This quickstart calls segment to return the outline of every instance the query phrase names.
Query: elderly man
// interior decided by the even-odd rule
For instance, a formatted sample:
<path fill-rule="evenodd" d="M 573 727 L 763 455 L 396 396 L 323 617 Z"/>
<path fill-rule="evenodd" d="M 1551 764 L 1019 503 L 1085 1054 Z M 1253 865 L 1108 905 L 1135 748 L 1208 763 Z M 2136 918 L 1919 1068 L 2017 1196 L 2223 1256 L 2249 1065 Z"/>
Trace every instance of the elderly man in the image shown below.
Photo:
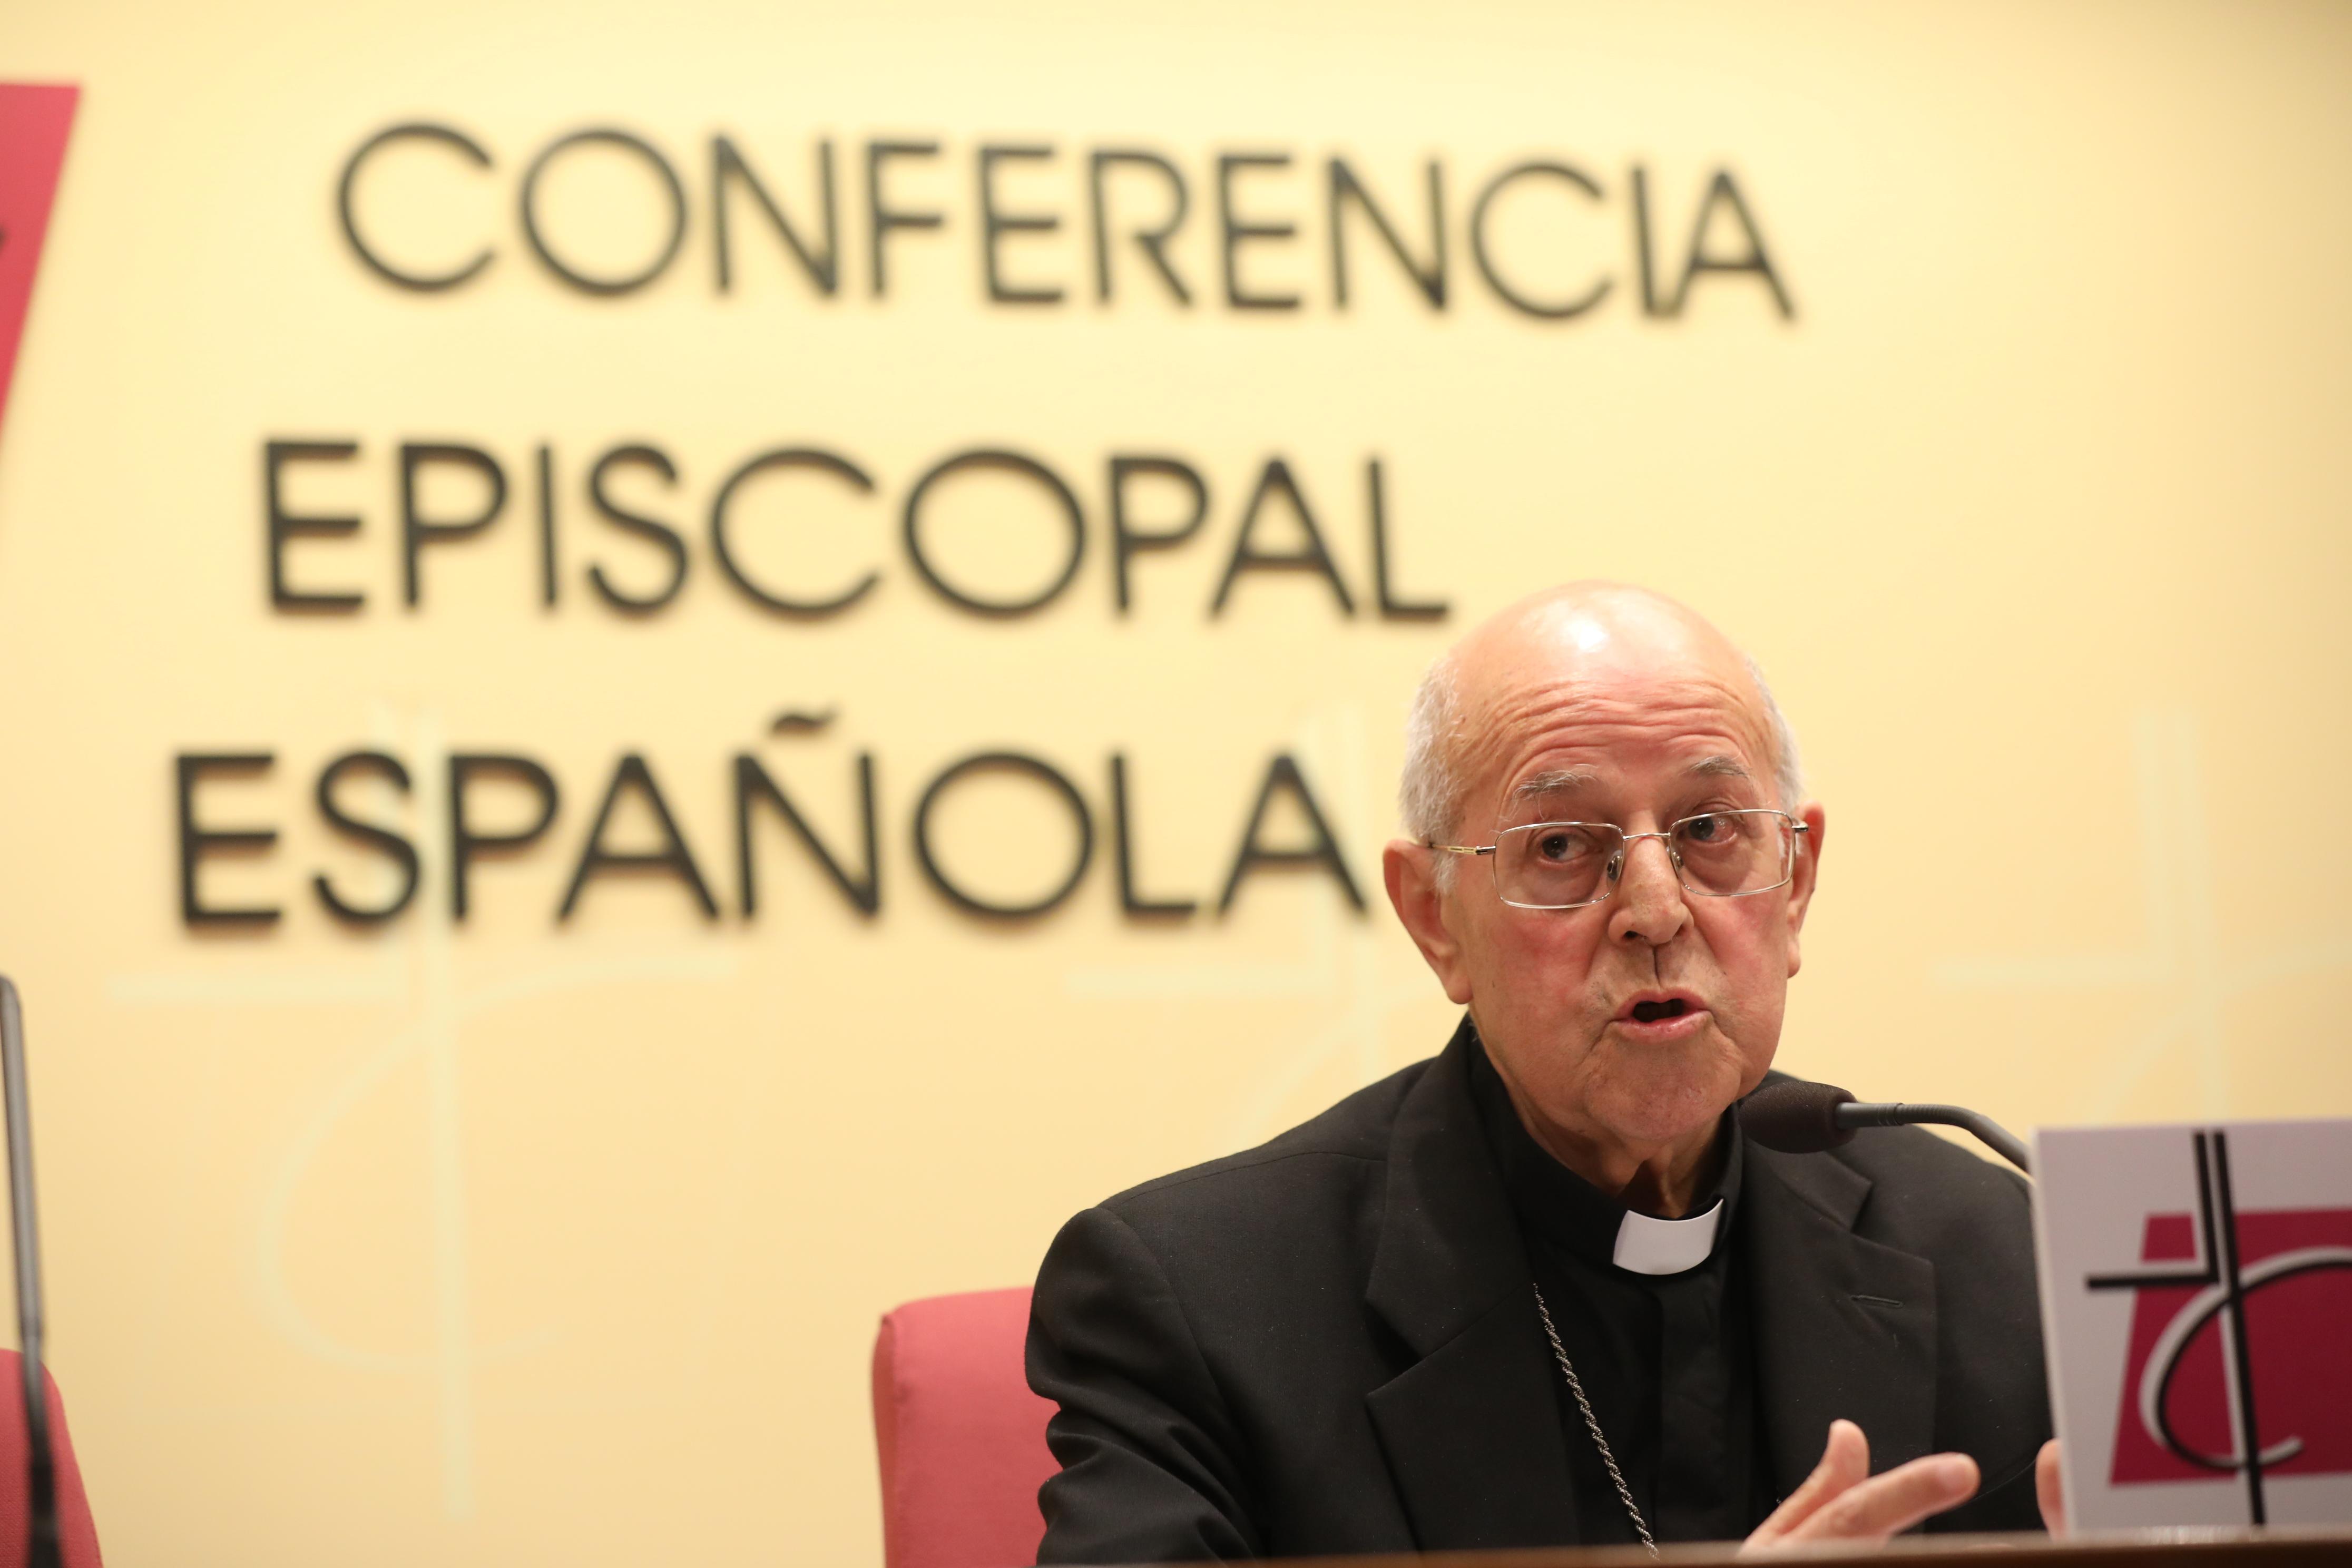
<path fill-rule="evenodd" d="M 2054 1482 L 2025 1188 L 2013 1175 L 1916 1130 L 1876 1131 L 1832 1154 L 1781 1155 L 1743 1140 L 1731 1108 L 1768 1075 L 1823 847 L 1824 813 L 1801 798 L 1791 737 L 1751 663 L 1696 614 L 1642 590 L 1580 584 L 1520 603 L 1475 632 L 1433 668 L 1414 705 L 1402 795 L 1408 831 L 1383 861 L 1391 904 L 1465 1021 L 1442 1054 L 1375 1084 L 1263 1147 L 1147 1184 L 1073 1218 L 1040 1269 L 1027 1352 L 1032 1386 L 1059 1405 L 1048 1438 L 1064 1468 L 1043 1488 L 1044 1563 L 1118 1563 L 1745 1537 L 1757 1545 L 1907 1530 L 2030 1528 Z"/>

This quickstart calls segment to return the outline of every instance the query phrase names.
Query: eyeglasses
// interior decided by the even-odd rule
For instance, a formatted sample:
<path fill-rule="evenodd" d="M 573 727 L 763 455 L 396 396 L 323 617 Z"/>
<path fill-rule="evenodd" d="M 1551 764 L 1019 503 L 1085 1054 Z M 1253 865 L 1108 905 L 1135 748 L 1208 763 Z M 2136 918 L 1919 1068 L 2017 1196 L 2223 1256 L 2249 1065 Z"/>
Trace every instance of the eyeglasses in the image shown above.
<path fill-rule="evenodd" d="M 1747 809 L 1706 813 L 1679 819 L 1662 832 L 1629 834 L 1614 825 L 1575 822 L 1543 822 L 1498 830 L 1496 844 L 1482 847 L 1429 844 L 1426 847 L 1444 853 L 1490 858 L 1496 890 L 1504 903 L 1527 910 L 1566 910 L 1602 902 L 1617 889 L 1633 844 L 1650 837 L 1663 841 L 1683 889 L 1703 897 L 1746 897 L 1785 886 L 1792 878 L 1799 837 L 1809 826 L 1778 810 Z"/>

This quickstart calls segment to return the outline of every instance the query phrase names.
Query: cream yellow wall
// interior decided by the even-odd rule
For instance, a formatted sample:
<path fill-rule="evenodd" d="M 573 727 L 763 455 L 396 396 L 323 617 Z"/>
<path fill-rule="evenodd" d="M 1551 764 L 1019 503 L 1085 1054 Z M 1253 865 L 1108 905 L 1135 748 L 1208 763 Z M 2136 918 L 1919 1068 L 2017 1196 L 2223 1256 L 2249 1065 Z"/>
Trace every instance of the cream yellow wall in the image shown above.
<path fill-rule="evenodd" d="M 950 758 L 1005 745 L 1054 759 L 1104 812 L 1109 753 L 1129 758 L 1147 890 L 1213 898 L 1266 759 L 1294 752 L 1370 892 L 1414 676 L 1459 627 L 1535 584 L 1593 574 L 1655 584 L 1712 614 L 1772 671 L 1833 828 L 1782 1062 L 1869 1094 L 1972 1101 L 2011 1123 L 2352 1111 L 2347 1042 L 2352 507 L 2352 12 L 2323 5 L 16 5 L 0 20 L 0 78 L 85 88 L 0 450 L 0 961 L 29 997 L 56 1364 L 111 1560 L 121 1564 L 877 1561 L 866 1362 L 877 1315 L 908 1297 L 1023 1281 L 1064 1216 L 1126 1184 L 1258 1140 L 1441 1043 L 1449 1012 L 1382 910 L 1357 920 L 1324 877 L 1254 878 L 1228 919 L 1127 921 L 1103 854 L 1067 907 L 1018 929 L 975 922 L 921 881 L 907 843 L 914 795 Z M 1141 143 L 1184 164 L 1196 208 L 1177 255 L 1205 288 L 1210 159 L 1270 146 L 1302 161 L 1247 190 L 1304 231 L 1250 262 L 1309 306 L 1276 318 L 1133 292 L 1106 310 L 1088 299 L 1082 229 L 1007 251 L 1080 291 L 1058 310 L 987 306 L 977 293 L 971 150 L 982 140 L 1054 142 L 1060 162 L 1008 185 L 1082 224 L 1080 149 Z M 813 626 L 758 614 L 698 554 L 681 601 L 642 622 L 605 612 L 575 576 L 592 552 L 636 572 L 651 558 L 588 520 L 575 492 L 585 457 L 631 438 L 659 442 L 686 473 L 666 510 L 692 532 L 718 476 L 761 446 L 816 442 L 856 455 L 882 488 L 765 562 L 820 579 L 880 564 L 871 603 Z M 453 926 L 435 830 L 419 907 L 379 932 L 339 929 L 307 891 L 319 868 L 363 890 L 370 863 L 322 830 L 308 793 L 328 756 L 374 743 L 420 773 L 402 822 L 435 822 L 437 757 L 470 746 L 545 758 L 566 796 L 546 844 L 481 872 L 472 917 Z M 1076 586 L 1034 618 L 980 621 L 923 589 L 896 545 L 895 505 L 930 461 L 999 442 L 1045 457 L 1079 489 L 1093 538 Z M 678 266 L 642 293 L 598 300 L 553 286 L 511 233 L 519 167 L 555 133 L 598 122 L 632 127 L 685 169 L 695 218 Z M 891 295 L 872 300 L 854 221 L 842 297 L 819 302 L 747 212 L 738 289 L 714 291 L 701 159 L 723 130 L 803 212 L 814 137 L 840 142 L 845 219 L 864 211 L 855 150 L 875 136 L 936 137 L 945 155 L 890 177 L 950 226 L 894 240 Z M 526 493 L 482 543 L 434 552 L 421 613 L 396 606 L 393 444 L 446 437 L 494 447 L 520 479 L 542 439 L 565 463 L 566 596 L 539 608 Z M 1369 584 L 1360 463 L 1382 458 L 1402 591 L 1452 602 L 1444 624 L 1341 617 L 1311 577 L 1245 576 L 1223 619 L 1205 614 L 1244 486 L 1270 453 L 1291 458 L 1360 596 Z M 1606 188 L 1594 215 L 1514 241 L 1619 277 L 1588 318 L 1546 324 L 1499 308 L 1463 249 L 1467 193 L 1516 157 L 1567 157 Z M 754 749 L 838 840 L 856 751 L 877 756 L 884 908 L 860 921 L 772 827 L 759 918 L 734 915 L 727 766 Z M 354 261 L 332 218 L 340 161 L 373 130 L 417 117 L 461 124 L 499 155 L 489 177 L 420 160 L 368 197 L 431 260 L 486 234 L 501 257 L 466 289 L 403 293 Z M 1314 163 L 1337 149 L 1402 208 L 1424 155 L 1447 163 L 1454 297 L 1434 315 L 1360 230 L 1354 308 L 1331 308 Z M 1753 277 L 1703 281 L 1678 321 L 1633 307 L 1626 168 L 1648 167 L 1671 259 L 1709 171 L 1734 172 L 1798 310 L 1784 322 Z M 614 756 L 646 752 L 730 914 L 705 923 L 674 884 L 600 882 L 567 925 L 551 914 Z M 272 856 L 206 868 L 209 895 L 284 904 L 271 932 L 192 935 L 176 909 L 171 757 L 272 749 L 268 778 L 206 787 L 207 816 L 283 826 Z M 364 514 L 362 539 L 299 545 L 299 575 L 369 593 L 356 618 L 273 615 L 262 575 L 260 446 L 270 437 L 351 437 L 362 459 L 302 477 L 303 504 Z M 1202 540 L 1139 564 L 1137 613 L 1112 612 L 1102 465 L 1125 449 L 1190 457 L 1217 490 Z M 1020 882 L 1005 847 L 1064 831 L 1015 785 L 974 789 L 946 825 L 967 876 Z M 566 232 L 624 255 L 645 187 L 582 161 Z M 969 515 L 961 563 L 1022 583 L 1036 518 L 1008 502 L 1000 545 Z M 769 737 L 789 707 L 839 710 L 824 735 Z"/>

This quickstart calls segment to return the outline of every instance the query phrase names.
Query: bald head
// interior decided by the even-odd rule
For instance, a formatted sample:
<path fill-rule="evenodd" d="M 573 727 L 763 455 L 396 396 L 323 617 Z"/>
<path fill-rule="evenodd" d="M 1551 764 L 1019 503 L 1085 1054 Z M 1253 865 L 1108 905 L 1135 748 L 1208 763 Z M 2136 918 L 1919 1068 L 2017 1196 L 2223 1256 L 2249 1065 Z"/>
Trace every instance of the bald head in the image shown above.
<path fill-rule="evenodd" d="M 1800 800 L 1793 750 L 1753 664 L 1702 617 L 1658 595 L 1613 584 L 1575 584 L 1521 601 L 1476 628 L 1433 667 L 1416 705 L 1403 794 L 1413 838 L 1390 843 L 1381 861 L 1391 904 L 1451 1000 L 1464 1006 L 1524 1126 L 1552 1156 L 1606 1192 L 1635 1193 L 1650 1212 L 1675 1215 L 1695 1194 L 1727 1107 L 1762 1080 L 1777 1048 L 1827 821 L 1820 805 Z M 1475 854 L 1488 873 L 1474 884 L 1453 870 Z"/>
<path fill-rule="evenodd" d="M 1780 807 L 1793 811 L 1802 793 L 1794 738 L 1754 662 L 1695 611 L 1651 590 L 1614 583 L 1580 582 L 1544 591 L 1512 605 L 1477 626 L 1433 665 L 1417 694 L 1410 723 L 1400 803 L 1408 834 L 1423 841 L 1454 842 L 1465 829 L 1465 793 L 1481 771 L 1481 744 L 1508 729 L 1512 713 L 1570 687 L 1607 706 L 1686 700 L 1689 691 L 1716 692 L 1753 727 L 1759 754 L 1768 759 Z"/>

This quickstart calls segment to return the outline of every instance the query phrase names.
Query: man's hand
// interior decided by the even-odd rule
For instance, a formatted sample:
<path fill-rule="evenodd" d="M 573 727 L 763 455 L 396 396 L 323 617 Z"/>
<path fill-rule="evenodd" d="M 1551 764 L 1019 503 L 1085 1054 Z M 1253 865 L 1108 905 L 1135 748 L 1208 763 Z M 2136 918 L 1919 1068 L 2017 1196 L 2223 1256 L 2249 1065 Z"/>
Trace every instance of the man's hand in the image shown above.
<path fill-rule="evenodd" d="M 2053 1439 L 2045 1443 L 2038 1454 L 2035 1467 L 2037 1500 L 2045 1527 L 2053 1538 L 2064 1537 L 2067 1531 L 2061 1477 L 2059 1443 Z"/>
<path fill-rule="evenodd" d="M 1748 1537 L 1739 1554 L 1744 1557 L 1768 1555 L 1778 1549 L 1826 1541 L 1886 1542 L 1893 1534 L 1968 1500 L 1980 1484 L 1978 1465 L 1965 1454 L 1947 1453 L 1919 1458 L 1876 1478 L 1870 1477 L 1867 1438 L 1856 1424 L 1842 1419 L 1832 1422 L 1823 1457 L 1809 1478 Z M 2047 1455 L 2049 1475 L 2054 1479 L 2054 1454 Z"/>

